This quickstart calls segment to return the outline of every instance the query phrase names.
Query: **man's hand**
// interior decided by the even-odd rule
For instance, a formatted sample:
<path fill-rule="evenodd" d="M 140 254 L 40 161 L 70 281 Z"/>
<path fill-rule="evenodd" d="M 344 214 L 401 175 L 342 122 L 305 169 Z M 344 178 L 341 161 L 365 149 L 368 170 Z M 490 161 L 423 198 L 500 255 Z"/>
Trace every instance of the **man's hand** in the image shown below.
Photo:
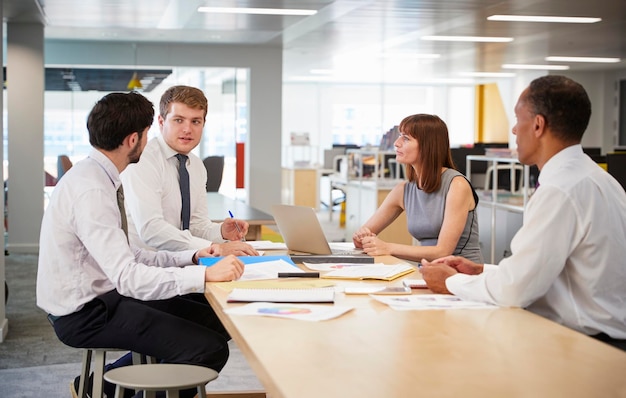
<path fill-rule="evenodd" d="M 213 243 L 211 246 L 211 256 L 225 256 L 229 255 L 242 256 L 258 256 L 259 254 L 254 248 L 245 242 L 239 241 L 230 241 L 232 242 L 220 243 Z"/>
<path fill-rule="evenodd" d="M 221 231 L 222 237 L 226 240 L 235 241 L 244 240 L 249 228 L 249 224 L 246 221 L 230 218 L 225 219 L 221 227 Z"/>
<path fill-rule="evenodd" d="M 445 294 L 452 294 L 447 288 L 445 282 L 447 278 L 457 273 L 455 269 L 441 262 L 438 263 L 434 262 L 429 262 L 424 259 L 421 262 L 420 272 L 429 289 L 434 293 Z"/>
<path fill-rule="evenodd" d="M 232 281 L 240 278 L 244 271 L 244 265 L 235 255 L 229 255 L 213 265 L 205 269 L 205 282 L 213 282 Z"/>
<path fill-rule="evenodd" d="M 483 264 L 478 264 L 471 261 L 463 257 L 459 256 L 447 256 L 432 261 L 431 264 L 438 263 L 442 263 L 454 268 L 460 273 L 471 275 L 477 275 L 483 272 Z M 422 264 L 425 262 L 423 261 Z"/>

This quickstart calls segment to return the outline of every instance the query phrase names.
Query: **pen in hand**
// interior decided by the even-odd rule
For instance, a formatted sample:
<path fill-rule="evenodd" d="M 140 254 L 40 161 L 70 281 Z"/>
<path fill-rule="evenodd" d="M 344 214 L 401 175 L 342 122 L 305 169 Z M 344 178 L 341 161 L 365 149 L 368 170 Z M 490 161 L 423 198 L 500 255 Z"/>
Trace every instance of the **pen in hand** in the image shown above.
<path fill-rule="evenodd" d="M 245 242 L 245 237 L 242 232 L 239 226 L 235 220 L 235 224 L 236 228 L 240 235 L 242 235 L 242 239 L 241 240 Z M 234 217 L 233 213 L 229 210 L 228 212 L 232 220 Z"/>

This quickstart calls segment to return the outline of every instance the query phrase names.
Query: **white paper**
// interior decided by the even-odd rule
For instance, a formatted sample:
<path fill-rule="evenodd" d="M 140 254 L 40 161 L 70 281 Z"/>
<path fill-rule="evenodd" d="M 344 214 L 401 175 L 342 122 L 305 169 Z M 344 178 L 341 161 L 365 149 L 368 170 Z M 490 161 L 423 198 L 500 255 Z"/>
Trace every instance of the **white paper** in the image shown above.
<path fill-rule="evenodd" d="M 274 279 L 278 277 L 279 272 L 299 273 L 304 271 L 297 267 L 281 259 L 279 260 L 257 262 L 246 265 L 243 274 L 238 281 Z"/>
<path fill-rule="evenodd" d="M 310 263 L 306 261 L 302 263 L 308 268 L 312 270 L 319 271 L 332 271 L 346 268 L 357 267 L 362 267 L 367 265 L 371 266 L 372 265 L 384 266 L 383 263 L 374 264 L 368 263 Z"/>
<path fill-rule="evenodd" d="M 279 242 L 274 242 L 267 240 L 261 240 L 257 241 L 245 241 L 256 250 L 287 250 L 287 246 L 283 243 Z"/>
<path fill-rule="evenodd" d="M 418 294 L 407 296 L 383 296 L 371 295 L 369 296 L 387 305 L 396 310 L 423 310 L 460 309 L 476 309 L 497 308 L 497 306 L 479 302 L 464 300 L 456 296 L 440 294 Z"/>
<path fill-rule="evenodd" d="M 238 307 L 225 309 L 225 312 L 231 315 L 247 315 L 275 317 L 309 321 L 321 321 L 331 319 L 339 316 L 351 310 L 352 307 L 328 305 L 294 304 L 287 303 L 283 304 L 263 302 L 251 303 Z"/>
<path fill-rule="evenodd" d="M 352 242 L 329 242 L 329 246 L 333 252 L 333 253 L 340 252 L 343 254 L 364 254 L 363 249 L 356 248 Z"/>

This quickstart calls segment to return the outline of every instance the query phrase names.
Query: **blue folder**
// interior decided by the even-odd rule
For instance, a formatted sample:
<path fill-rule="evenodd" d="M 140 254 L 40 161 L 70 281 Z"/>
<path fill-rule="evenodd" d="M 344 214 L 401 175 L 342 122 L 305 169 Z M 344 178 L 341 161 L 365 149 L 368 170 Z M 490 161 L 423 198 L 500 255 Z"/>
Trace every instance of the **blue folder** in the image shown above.
<path fill-rule="evenodd" d="M 295 267 L 297 267 L 290 257 L 286 255 L 278 255 L 276 256 L 239 256 L 238 258 L 246 265 L 262 262 L 281 260 L 283 260 Z M 199 259 L 199 264 L 202 265 L 209 266 L 213 265 L 225 257 L 203 257 Z"/>

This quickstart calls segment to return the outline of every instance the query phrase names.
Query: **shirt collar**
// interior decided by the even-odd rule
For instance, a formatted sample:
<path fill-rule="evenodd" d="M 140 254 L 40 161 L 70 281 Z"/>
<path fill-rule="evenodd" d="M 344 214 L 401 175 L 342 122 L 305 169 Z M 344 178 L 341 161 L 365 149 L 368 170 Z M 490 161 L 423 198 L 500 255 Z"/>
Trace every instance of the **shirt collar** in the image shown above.
<path fill-rule="evenodd" d="M 179 153 L 178 152 L 171 148 L 165 141 L 162 135 L 158 135 L 156 138 L 161 150 L 165 155 L 165 159 L 170 159 L 177 155 Z"/>
<path fill-rule="evenodd" d="M 561 167 L 567 163 L 570 159 L 583 156 L 584 154 L 581 143 L 580 144 L 572 145 L 563 149 L 551 157 L 544 165 L 538 178 L 540 186 L 541 185 L 548 182 L 554 178 L 558 178 Z"/>
<path fill-rule="evenodd" d="M 101 166 L 110 179 L 116 189 L 118 189 L 121 184 L 120 175 L 118 170 L 114 163 L 103 153 L 99 149 L 92 148 L 88 156 L 90 158 L 94 160 L 97 164 Z"/>

